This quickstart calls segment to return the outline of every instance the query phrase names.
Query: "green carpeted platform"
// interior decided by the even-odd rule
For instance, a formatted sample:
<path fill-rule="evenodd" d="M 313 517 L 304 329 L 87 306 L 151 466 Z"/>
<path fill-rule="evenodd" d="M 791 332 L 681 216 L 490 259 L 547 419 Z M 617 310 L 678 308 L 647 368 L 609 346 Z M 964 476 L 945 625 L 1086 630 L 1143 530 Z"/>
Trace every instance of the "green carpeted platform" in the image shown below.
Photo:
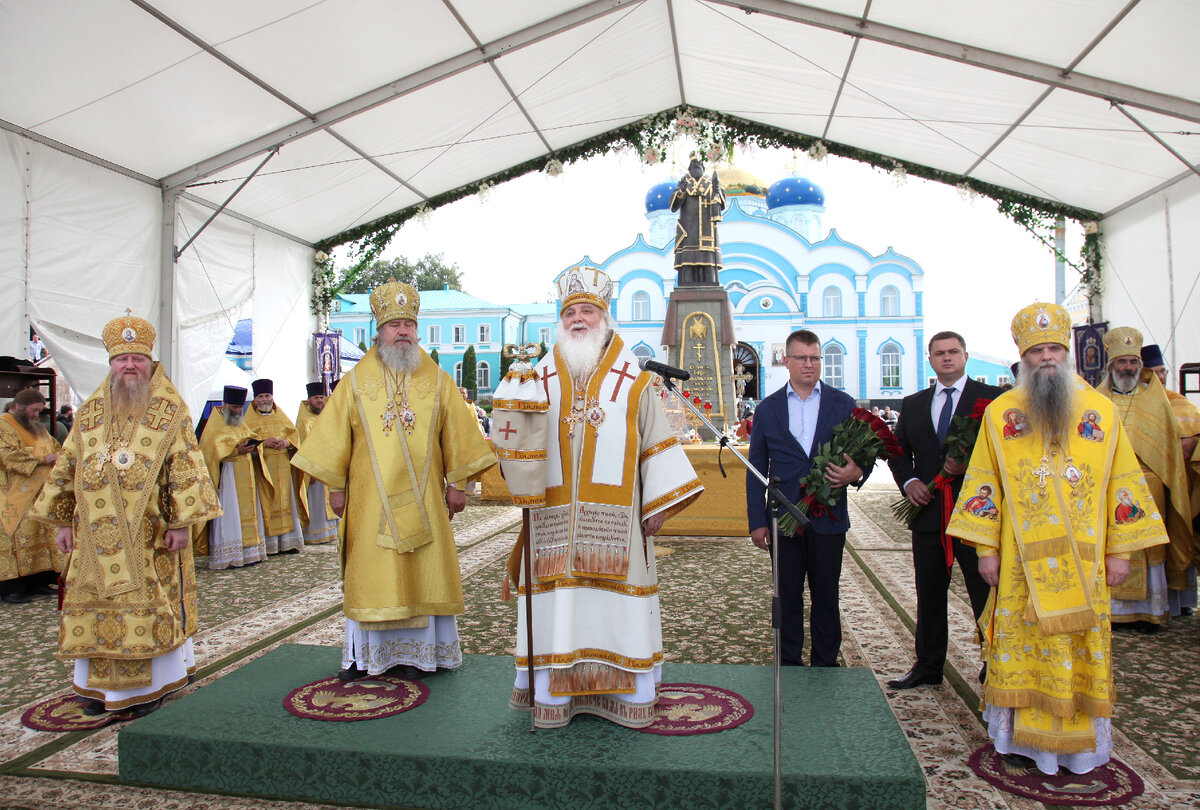
<path fill-rule="evenodd" d="M 119 737 L 120 780 L 160 786 L 299 800 L 420 808 L 769 808 L 772 804 L 772 688 L 770 667 L 666 664 L 664 681 L 711 684 L 736 691 L 753 704 L 756 715 L 741 727 L 714 734 L 674 737 L 636 733 L 591 716 L 578 717 L 565 729 L 529 733 L 529 714 L 507 708 L 514 671 L 511 657 L 467 656 L 462 670 L 429 677 L 430 697 L 423 705 L 401 715 L 361 722 L 325 722 L 296 718 L 282 707 L 283 696 L 296 687 L 334 674 L 341 649 L 287 644 L 121 730 Z M 865 669 L 784 669 L 783 806 L 789 808 L 924 808 L 925 788 L 922 773 L 871 672 Z"/>

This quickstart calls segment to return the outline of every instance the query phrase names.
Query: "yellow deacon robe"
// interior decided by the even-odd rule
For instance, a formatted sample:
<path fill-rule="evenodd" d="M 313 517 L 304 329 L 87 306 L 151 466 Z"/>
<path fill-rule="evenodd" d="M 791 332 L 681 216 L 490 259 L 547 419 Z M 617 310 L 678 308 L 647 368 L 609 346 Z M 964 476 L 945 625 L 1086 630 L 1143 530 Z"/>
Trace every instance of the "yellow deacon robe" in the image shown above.
<path fill-rule="evenodd" d="M 1186 571 L 1193 558 L 1192 512 L 1186 462 L 1182 452 L 1179 429 L 1174 412 L 1157 376 L 1144 368 L 1133 393 L 1123 394 L 1113 391 L 1107 376 L 1096 389 L 1115 403 L 1121 422 L 1129 437 L 1159 512 L 1163 515 L 1170 541 L 1168 545 L 1155 547 L 1131 554 L 1131 576 L 1112 592 L 1115 599 L 1142 601 L 1150 597 L 1149 574 L 1151 567 L 1165 564 L 1168 588 L 1182 590 L 1186 582 Z M 1113 618 L 1127 621 L 1140 619 L 1164 623 L 1166 616 L 1165 594 L 1162 614 L 1128 614 Z"/>
<path fill-rule="evenodd" d="M 240 549 L 248 549 L 262 544 L 265 559 L 265 544 L 259 532 L 258 513 L 258 498 L 253 453 L 239 454 L 236 447 L 254 436 L 254 431 L 244 424 L 233 426 L 226 424 L 224 417 L 224 406 L 215 406 L 206 424 L 199 443 L 210 476 L 219 493 L 223 469 L 233 471 L 240 528 Z M 196 554 L 210 554 L 210 567 L 226 568 L 230 563 L 219 560 L 232 554 L 238 566 L 242 564 L 243 554 L 227 548 L 218 550 L 210 547 L 211 526 L 207 524 L 198 531 L 194 544 Z M 230 504 L 222 503 L 227 518 Z M 258 554 L 250 554 L 251 558 L 257 558 Z"/>
<path fill-rule="evenodd" d="M 166 530 L 196 526 L 221 514 L 216 493 L 198 447 L 188 408 L 156 362 L 151 380 L 149 410 L 125 443 L 109 434 L 109 376 L 79 409 L 72 430 L 31 512 L 35 519 L 57 526 L 74 526 L 74 548 L 69 558 L 57 656 L 62 660 L 87 659 L 86 687 L 76 681 L 76 693 L 104 700 L 106 692 L 144 691 L 129 703 L 147 702 L 186 684 L 186 673 L 149 694 L 153 659 L 182 647 L 197 630 L 194 560 L 190 545 L 175 553 L 165 547 Z M 125 707 L 111 702 L 106 707 L 111 710 Z"/>
<path fill-rule="evenodd" d="M 301 530 L 293 520 L 294 513 L 298 514 L 303 507 L 294 501 L 297 496 L 290 463 L 290 455 L 299 445 L 298 435 L 292 420 L 275 404 L 270 414 L 262 414 L 248 401 L 243 423 L 253 431 L 255 437 L 263 441 L 270 438 L 284 439 L 289 445 L 282 449 L 271 449 L 260 443 L 253 455 L 255 459 L 256 484 L 263 513 L 264 533 L 268 538 L 280 537 L 280 551 L 287 550 L 282 536 Z"/>
<path fill-rule="evenodd" d="M 321 485 L 322 501 L 318 503 L 310 503 L 310 486 L 317 480 L 297 468 L 293 469 L 297 493 L 305 493 L 299 505 L 302 522 L 306 529 L 306 543 L 325 542 L 336 538 L 336 523 L 338 519 L 329 503 L 328 487 Z M 298 447 L 302 447 L 313 427 L 319 414 L 314 413 L 306 400 L 300 403 L 295 422 Z M 324 518 L 331 526 L 332 533 L 328 538 L 315 541 L 309 538 L 307 529 L 314 519 L 321 524 L 322 509 L 324 512 Z"/>
<path fill-rule="evenodd" d="M 41 461 L 48 455 L 57 452 L 59 444 L 48 431 L 35 436 L 18 423 L 14 416 L 6 413 L 0 416 L 0 582 L 41 572 L 61 570 L 63 558 L 55 545 L 54 529 L 28 518 L 29 510 L 52 468 Z"/>
<path fill-rule="evenodd" d="M 1073 424 L 1092 428 L 1070 431 L 1064 447 L 1054 448 L 1027 427 L 1024 390 L 1018 388 L 1005 393 L 989 405 L 946 533 L 977 546 L 980 557 L 1000 555 L 1000 579 L 979 621 L 988 670 L 983 700 L 992 707 L 1016 708 L 1013 743 L 1062 755 L 1091 751 L 1097 746 L 1093 717 L 1111 718 L 1113 698 L 1109 588 L 1106 583 L 1105 556 L 1120 555 L 1167 542 L 1164 527 L 1114 405 L 1077 376 Z"/>
<path fill-rule="evenodd" d="M 464 610 L 459 562 L 445 502 L 445 482 L 461 482 L 496 463 L 496 457 L 478 430 L 472 410 L 465 408 L 454 382 L 424 351 L 417 372 L 399 379 L 415 418 L 410 434 L 398 418 L 385 433 L 384 418 L 389 396 L 376 348 L 372 348 L 336 388 L 292 464 L 336 491 L 347 491 L 339 550 L 342 566 L 345 615 L 366 630 L 401 628 L 407 620 L 434 615 L 458 615 Z M 392 413 L 403 411 L 398 394 Z"/>

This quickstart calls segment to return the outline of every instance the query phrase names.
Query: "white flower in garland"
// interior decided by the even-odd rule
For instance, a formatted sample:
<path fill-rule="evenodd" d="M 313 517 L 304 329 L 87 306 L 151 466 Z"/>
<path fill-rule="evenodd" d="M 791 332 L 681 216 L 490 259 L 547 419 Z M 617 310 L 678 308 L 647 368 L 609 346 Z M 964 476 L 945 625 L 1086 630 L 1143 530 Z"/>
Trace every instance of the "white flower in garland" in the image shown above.
<path fill-rule="evenodd" d="M 658 147 L 652 146 L 647 146 L 642 150 L 641 157 L 646 164 L 652 166 L 662 162 L 663 157 L 663 153 Z"/>
<path fill-rule="evenodd" d="M 423 225 L 427 225 L 430 220 L 432 212 L 426 203 L 421 203 L 416 210 L 414 217 Z"/>
<path fill-rule="evenodd" d="M 710 164 L 717 162 L 724 157 L 724 151 L 720 145 L 714 144 L 705 151 L 705 159 Z"/>
<path fill-rule="evenodd" d="M 544 168 L 546 174 L 551 177 L 558 177 L 563 173 L 564 167 L 562 162 L 555 158 L 549 160 Z"/>
<path fill-rule="evenodd" d="M 315 260 L 317 264 L 322 264 L 326 262 L 329 257 L 326 253 L 322 251 L 318 251 L 315 255 Z"/>
<path fill-rule="evenodd" d="M 689 114 L 684 114 L 675 119 L 675 127 L 677 134 L 684 136 L 688 136 L 696 134 L 699 130 L 699 124 L 696 118 Z"/>
<path fill-rule="evenodd" d="M 964 181 L 957 185 L 957 189 L 961 198 L 966 201 L 973 202 L 981 195 L 974 189 L 964 180 Z"/>
<path fill-rule="evenodd" d="M 481 203 L 481 204 L 485 203 L 490 193 L 493 188 L 493 184 L 485 180 L 480 183 L 477 189 L 477 195 Z"/>
<path fill-rule="evenodd" d="M 824 161 L 828 155 L 828 150 L 823 141 L 818 140 L 812 144 L 807 151 L 808 156 L 813 160 L 818 161 Z"/>
<path fill-rule="evenodd" d="M 900 161 L 893 161 L 893 168 L 890 172 L 894 183 L 897 187 L 901 187 L 905 185 L 907 180 L 908 174 L 906 167 Z"/>

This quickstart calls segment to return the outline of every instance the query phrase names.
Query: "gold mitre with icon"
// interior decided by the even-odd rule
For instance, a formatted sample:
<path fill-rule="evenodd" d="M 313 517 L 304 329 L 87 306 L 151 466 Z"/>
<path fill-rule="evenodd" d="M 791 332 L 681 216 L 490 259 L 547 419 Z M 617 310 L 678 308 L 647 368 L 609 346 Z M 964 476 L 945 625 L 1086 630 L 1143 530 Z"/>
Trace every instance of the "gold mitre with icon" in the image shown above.
<path fill-rule="evenodd" d="M 132 315 L 131 310 L 127 309 L 126 314 L 109 322 L 102 331 L 102 339 L 110 360 L 114 357 L 125 354 L 142 354 L 150 358 L 156 338 L 156 331 L 149 321 Z"/>
<path fill-rule="evenodd" d="M 1108 330 L 1103 336 L 1103 342 L 1109 362 L 1119 357 L 1130 356 L 1135 357 L 1141 360 L 1141 350 L 1143 342 L 1143 334 L 1134 327 L 1119 327 Z"/>
<path fill-rule="evenodd" d="M 1012 320 L 1011 334 L 1022 356 L 1031 347 L 1045 343 L 1058 343 L 1069 350 L 1072 327 L 1069 314 L 1065 308 L 1056 304 L 1037 302 L 1020 310 Z"/>
<path fill-rule="evenodd" d="M 537 508 L 545 505 L 548 424 L 548 399 L 538 371 L 533 366 L 541 347 L 533 342 L 520 347 L 510 344 L 504 345 L 503 356 L 514 360 L 493 394 L 493 440 L 505 480 L 512 496 L 514 505 Z"/>
<path fill-rule="evenodd" d="M 590 303 L 604 310 L 609 309 L 613 291 L 613 284 L 610 277 L 597 267 L 583 263 L 570 268 L 563 273 L 558 280 L 558 289 L 560 301 L 560 314 L 572 305 L 580 303 Z"/>
<path fill-rule="evenodd" d="M 378 326 L 393 320 L 402 319 L 417 321 L 420 304 L 419 292 L 412 285 L 392 279 L 372 291 L 369 298 L 371 310 Z"/>

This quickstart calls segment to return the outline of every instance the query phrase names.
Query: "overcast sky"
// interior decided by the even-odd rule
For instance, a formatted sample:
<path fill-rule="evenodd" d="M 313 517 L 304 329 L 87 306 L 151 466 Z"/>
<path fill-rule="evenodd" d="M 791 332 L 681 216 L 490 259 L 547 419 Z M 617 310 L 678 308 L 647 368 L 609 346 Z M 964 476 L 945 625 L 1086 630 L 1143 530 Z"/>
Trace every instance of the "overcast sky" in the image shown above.
<path fill-rule="evenodd" d="M 995 202 L 986 198 L 966 199 L 956 188 L 911 177 L 901 180 L 866 165 L 831 156 L 820 162 L 777 149 L 738 153 L 734 164 L 757 175 L 769 184 L 795 172 L 819 184 L 827 195 L 823 226 L 876 256 L 891 248 L 917 262 L 924 270 L 925 334 L 949 328 L 964 334 L 969 350 L 1014 360 L 1017 356 L 1008 331 L 1011 318 L 1024 304 L 1054 299 L 1054 261 L 1052 251 L 996 210 Z M 428 253 L 440 253 L 463 272 L 464 291 L 499 305 L 554 299 L 552 277 L 586 256 L 600 263 L 648 231 L 643 201 L 650 186 L 679 174 L 686 163 L 686 152 L 680 150 L 674 175 L 669 164 L 647 167 L 631 154 L 609 156 L 569 165 L 557 179 L 538 173 L 496 186 L 484 195 L 464 199 L 430 213 L 425 221 L 411 220 L 399 230 L 384 256 L 416 259 Z M 1076 261 L 1082 238 L 1078 226 L 1068 222 L 1067 256 Z M 1078 273 L 1067 267 L 1067 292 L 1078 282 Z"/>

